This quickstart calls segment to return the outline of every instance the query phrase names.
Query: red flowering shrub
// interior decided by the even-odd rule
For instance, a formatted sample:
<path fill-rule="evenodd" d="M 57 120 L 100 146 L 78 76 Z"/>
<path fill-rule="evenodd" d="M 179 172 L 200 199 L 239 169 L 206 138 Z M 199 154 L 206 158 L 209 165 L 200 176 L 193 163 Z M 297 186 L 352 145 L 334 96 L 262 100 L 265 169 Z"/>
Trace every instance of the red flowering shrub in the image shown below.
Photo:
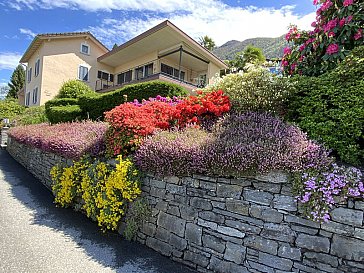
<path fill-rule="evenodd" d="M 177 103 L 169 103 L 168 101 L 152 100 L 145 104 L 127 103 L 122 104 L 110 111 L 105 113 L 105 120 L 111 124 L 107 134 L 107 154 L 111 156 L 119 154 L 127 154 L 135 150 L 139 145 L 144 137 L 152 134 L 155 130 L 160 129 L 165 130 L 174 126 L 183 127 L 190 123 L 194 123 L 199 124 L 207 119 L 213 119 L 220 116 L 224 113 L 229 111 L 231 106 L 229 99 L 222 93 L 224 92 L 220 90 L 209 93 L 196 96 L 191 96 Z"/>

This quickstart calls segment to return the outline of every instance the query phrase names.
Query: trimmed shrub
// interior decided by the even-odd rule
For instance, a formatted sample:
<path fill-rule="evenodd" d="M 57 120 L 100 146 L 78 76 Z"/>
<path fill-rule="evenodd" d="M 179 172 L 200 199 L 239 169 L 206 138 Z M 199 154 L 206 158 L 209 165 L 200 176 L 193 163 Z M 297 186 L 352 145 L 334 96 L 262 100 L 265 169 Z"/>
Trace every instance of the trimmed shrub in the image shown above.
<path fill-rule="evenodd" d="M 240 177 L 248 174 L 263 173 L 273 170 L 300 171 L 309 168 L 322 169 L 329 165 L 332 161 L 327 152 L 319 145 L 307 139 L 306 135 L 298 128 L 287 123 L 266 113 L 259 113 L 250 112 L 243 114 L 229 115 L 220 120 L 213 128 L 212 133 L 207 133 L 200 129 L 189 129 L 185 131 L 159 132 L 145 140 L 135 154 L 135 163 L 144 171 L 151 172 L 162 176 L 176 173 L 180 175 L 188 175 L 192 173 L 198 173 L 214 175 Z"/>
<path fill-rule="evenodd" d="M 71 80 L 64 82 L 60 89 L 58 94 L 55 98 L 77 98 L 84 95 L 94 95 L 96 94 L 88 85 L 81 81 L 77 80 Z"/>
<path fill-rule="evenodd" d="M 59 108 L 57 107 L 64 106 L 71 106 L 78 105 L 78 102 L 79 103 L 77 98 L 64 98 L 60 99 L 53 99 L 45 103 L 45 112 L 47 117 L 51 123 L 55 123 L 71 121 L 74 120 L 67 115 L 64 117 L 58 113 Z M 80 118 L 85 116 L 82 115 L 82 111 L 77 110 L 76 112 L 80 112 L 76 118 Z M 77 114 L 75 113 L 74 117 Z M 67 111 L 67 109 L 63 111 Z M 75 106 L 74 109 L 76 109 Z M 55 107 L 57 108 L 52 108 Z"/>
<path fill-rule="evenodd" d="M 125 102 L 132 102 L 136 99 L 140 101 L 159 95 L 163 97 L 185 96 L 189 93 L 180 86 L 175 84 L 158 81 L 153 81 L 149 82 L 141 83 L 137 84 L 129 85 L 115 91 L 97 96 L 86 96 L 80 97 L 79 102 L 80 106 L 84 113 L 88 114 L 90 119 L 103 119 L 105 111 L 108 111 L 121 104 Z"/>
<path fill-rule="evenodd" d="M 354 49 L 350 55 L 334 70 L 318 77 L 295 77 L 297 90 L 290 100 L 289 107 L 288 119 L 295 122 L 314 139 L 322 142 L 335 151 L 341 160 L 353 164 L 359 164 L 364 162 L 364 58 L 364 46 Z"/>
<path fill-rule="evenodd" d="M 30 146 L 35 147 L 47 152 L 51 152 L 67 158 L 77 159 L 86 154 L 96 156 L 104 153 L 105 149 L 105 143 L 104 139 L 108 126 L 106 123 L 85 121 L 83 122 L 64 123 L 53 125 L 45 124 L 41 124 L 15 127 L 10 129 L 8 133 L 10 137 L 19 142 Z"/>
<path fill-rule="evenodd" d="M 48 112 L 48 116 L 47 116 L 49 120 L 52 124 L 57 123 L 65 122 L 69 122 L 79 120 L 83 119 L 82 118 L 82 111 L 79 105 L 69 105 L 65 106 L 54 106 L 49 108 Z"/>
<path fill-rule="evenodd" d="M 229 74 L 221 78 L 215 79 L 215 83 L 205 88 L 205 91 L 219 90 L 223 90 L 226 95 L 230 98 L 233 109 L 240 112 L 251 111 L 265 111 L 283 114 L 284 112 L 284 104 L 288 97 L 293 91 L 293 84 L 286 78 L 275 75 L 269 72 L 268 70 L 261 67 L 251 66 L 247 72 L 241 72 L 234 74 Z"/>

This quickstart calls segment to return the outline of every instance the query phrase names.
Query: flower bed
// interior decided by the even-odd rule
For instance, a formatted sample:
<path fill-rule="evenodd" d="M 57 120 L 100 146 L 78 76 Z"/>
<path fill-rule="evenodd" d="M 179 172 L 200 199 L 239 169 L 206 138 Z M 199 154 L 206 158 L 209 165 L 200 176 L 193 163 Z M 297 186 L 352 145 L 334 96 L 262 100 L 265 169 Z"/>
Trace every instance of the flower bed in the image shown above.
<path fill-rule="evenodd" d="M 63 123 L 54 125 L 42 124 L 15 127 L 9 130 L 9 136 L 23 144 L 38 148 L 44 151 L 51 152 L 67 158 L 76 159 L 80 158 L 82 155 L 89 154 L 94 156 L 102 154 L 105 150 L 105 143 L 104 139 L 108 126 L 106 123 L 85 121 L 87 122 L 83 122 Z"/>

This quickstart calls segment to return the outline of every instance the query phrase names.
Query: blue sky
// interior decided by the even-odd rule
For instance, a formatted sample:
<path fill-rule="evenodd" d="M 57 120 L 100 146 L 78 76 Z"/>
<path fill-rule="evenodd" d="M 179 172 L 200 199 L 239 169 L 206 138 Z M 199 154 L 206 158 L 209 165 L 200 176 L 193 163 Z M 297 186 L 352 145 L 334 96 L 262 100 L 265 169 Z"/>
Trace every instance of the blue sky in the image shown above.
<path fill-rule="evenodd" d="M 310 0 L 191 0 L 60 0 L 0 0 L 0 16 L 1 20 L 0 29 L 0 86 L 7 83 L 20 58 L 36 34 L 43 33 L 84 31 L 90 31 L 106 45 L 110 48 L 115 43 L 120 44 L 126 41 L 166 19 L 170 20 L 189 35 L 196 39 L 204 34 L 212 37 L 219 46 L 230 40 L 242 40 L 255 37 L 277 37 L 285 33 L 289 24 L 293 23 L 307 29 L 314 20 L 315 8 Z"/>

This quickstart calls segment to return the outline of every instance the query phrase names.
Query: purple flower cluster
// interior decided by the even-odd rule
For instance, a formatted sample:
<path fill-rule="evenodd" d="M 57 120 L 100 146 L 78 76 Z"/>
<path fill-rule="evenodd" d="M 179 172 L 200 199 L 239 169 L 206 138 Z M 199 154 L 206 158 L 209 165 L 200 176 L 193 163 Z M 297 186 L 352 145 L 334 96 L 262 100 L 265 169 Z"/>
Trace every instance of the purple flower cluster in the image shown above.
<path fill-rule="evenodd" d="M 105 151 L 105 135 L 108 127 L 107 123 L 99 122 L 83 121 L 85 122 L 62 123 L 53 125 L 45 124 L 46 123 L 33 125 L 15 127 L 9 130 L 9 134 L 14 140 L 27 145 L 38 148 L 44 151 L 51 152 L 67 158 L 77 159 L 86 154 L 94 156 L 101 154 Z"/>
<path fill-rule="evenodd" d="M 139 102 L 136 98 L 133 102 L 129 102 L 132 104 L 139 107 L 147 104 L 151 102 L 159 101 L 162 102 L 168 103 L 172 106 L 179 104 L 182 100 L 181 98 L 175 96 L 172 98 L 167 97 L 163 97 L 159 95 L 154 98 L 150 98 L 147 100 L 143 99 L 142 102 Z"/>
<path fill-rule="evenodd" d="M 176 171 L 183 176 L 192 173 L 201 173 L 213 175 L 232 176 L 238 177 L 250 173 L 263 173 L 273 170 L 302 171 L 309 167 L 319 169 L 331 164 L 332 160 L 328 155 L 327 151 L 317 144 L 307 139 L 306 135 L 296 127 L 285 123 L 280 119 L 266 113 L 249 112 L 242 114 L 232 114 L 224 117 L 213 126 L 211 134 L 199 129 L 190 129 L 186 131 L 159 132 L 145 141 L 135 155 L 136 163 L 142 170 L 157 173 L 161 175 L 169 175 Z M 174 167 L 178 165 L 178 170 Z"/>
<path fill-rule="evenodd" d="M 302 174 L 301 179 L 301 183 L 303 187 L 300 195 L 295 198 L 304 205 L 309 213 L 309 217 L 314 220 L 327 222 L 330 219 L 329 210 L 335 206 L 338 202 L 347 200 L 348 197 L 357 198 L 364 198 L 364 175 L 359 169 L 352 167 L 347 168 L 333 163 L 330 168 L 323 172 L 319 172 L 316 170 L 310 170 Z"/>

